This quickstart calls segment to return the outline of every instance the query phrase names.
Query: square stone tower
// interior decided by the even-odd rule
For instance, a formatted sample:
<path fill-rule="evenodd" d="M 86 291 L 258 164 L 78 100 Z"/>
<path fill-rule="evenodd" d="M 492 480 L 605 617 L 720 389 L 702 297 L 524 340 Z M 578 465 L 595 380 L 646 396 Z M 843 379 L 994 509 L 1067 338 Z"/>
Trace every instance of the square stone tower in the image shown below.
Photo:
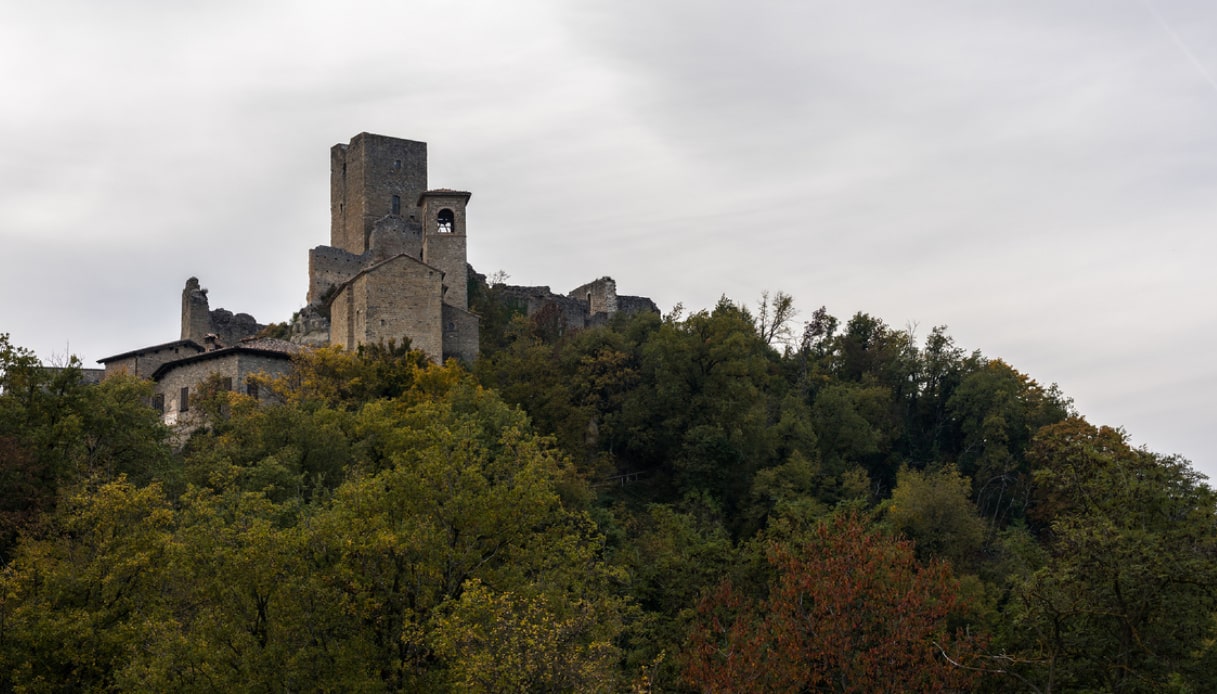
<path fill-rule="evenodd" d="M 365 133 L 354 136 L 348 144 L 337 144 L 331 148 L 331 246 L 361 256 L 367 249 L 374 222 L 390 215 L 407 219 L 419 219 L 418 205 L 420 197 L 427 189 L 427 143 Z"/>
<path fill-rule="evenodd" d="M 424 192 L 418 199 L 423 226 L 422 261 L 443 272 L 443 303 L 462 309 L 468 309 L 467 284 L 468 280 L 467 265 L 466 206 L 471 196 L 470 192 L 445 189 Z"/>

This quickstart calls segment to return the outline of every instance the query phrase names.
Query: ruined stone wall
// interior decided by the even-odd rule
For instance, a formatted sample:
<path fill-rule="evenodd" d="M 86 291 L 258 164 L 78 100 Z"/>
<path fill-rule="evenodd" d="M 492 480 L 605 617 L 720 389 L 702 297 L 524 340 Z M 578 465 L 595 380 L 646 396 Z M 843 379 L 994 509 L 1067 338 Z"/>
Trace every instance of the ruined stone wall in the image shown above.
<path fill-rule="evenodd" d="M 266 326 L 257 322 L 252 315 L 245 313 L 234 314 L 230 311 L 221 308 L 210 312 L 210 333 L 215 335 L 220 346 L 234 346 L 242 340 L 257 334 Z"/>
<path fill-rule="evenodd" d="M 328 246 L 319 246 L 309 251 L 309 275 L 310 281 L 307 300 L 310 305 L 320 303 L 331 288 L 348 281 L 362 269 L 364 261 L 362 256 L 352 254 L 339 248 Z"/>
<path fill-rule="evenodd" d="M 324 306 L 309 304 L 294 315 L 290 328 L 290 341 L 294 344 L 310 347 L 323 347 L 330 345 L 330 321 L 327 315 L 323 312 Z"/>
<path fill-rule="evenodd" d="M 254 335 L 267 326 L 258 323 L 250 314 L 242 313 L 235 314 L 225 309 L 210 310 L 206 289 L 201 288 L 197 278 L 191 277 L 187 281 L 182 293 L 182 307 L 181 340 L 192 340 L 201 345 L 208 345 L 208 336 L 215 335 L 221 346 L 231 346 L 243 339 Z"/>
<path fill-rule="evenodd" d="M 648 297 L 620 295 L 617 298 L 617 311 L 628 314 L 647 312 L 659 314 L 661 309 Z"/>
<path fill-rule="evenodd" d="M 558 311 L 563 321 L 568 327 L 579 329 L 587 327 L 588 315 L 587 302 L 553 293 L 548 286 L 521 286 L 505 285 L 499 288 L 504 299 L 511 307 L 521 310 L 528 316 L 532 316 L 549 306 Z"/>
<path fill-rule="evenodd" d="M 417 200 L 427 188 L 427 156 L 425 143 L 364 133 L 359 133 L 347 145 L 337 144 L 331 150 L 331 245 L 358 255 L 367 251 L 367 241 L 375 221 L 387 215 L 394 214 L 407 219 L 412 216 L 418 218 Z"/>
<path fill-rule="evenodd" d="M 597 314 L 611 315 L 617 312 L 618 308 L 617 302 L 616 285 L 615 281 L 609 277 L 603 277 L 594 281 L 581 286 L 571 291 L 567 296 L 587 302 L 589 314 L 593 316 Z"/>
<path fill-rule="evenodd" d="M 210 319 L 210 313 L 206 289 L 201 288 L 199 281 L 196 277 L 189 277 L 182 292 L 181 340 L 192 340 L 203 345 L 204 338 L 211 332 Z"/>

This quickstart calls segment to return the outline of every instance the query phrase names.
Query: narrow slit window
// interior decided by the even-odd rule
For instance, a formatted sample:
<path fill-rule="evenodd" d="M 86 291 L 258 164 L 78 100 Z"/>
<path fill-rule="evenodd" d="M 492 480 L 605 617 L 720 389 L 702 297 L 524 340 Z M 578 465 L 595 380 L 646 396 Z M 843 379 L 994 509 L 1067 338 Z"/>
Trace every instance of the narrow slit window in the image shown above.
<path fill-rule="evenodd" d="M 397 195 L 392 195 L 392 215 L 399 215 L 401 208 L 401 198 Z"/>

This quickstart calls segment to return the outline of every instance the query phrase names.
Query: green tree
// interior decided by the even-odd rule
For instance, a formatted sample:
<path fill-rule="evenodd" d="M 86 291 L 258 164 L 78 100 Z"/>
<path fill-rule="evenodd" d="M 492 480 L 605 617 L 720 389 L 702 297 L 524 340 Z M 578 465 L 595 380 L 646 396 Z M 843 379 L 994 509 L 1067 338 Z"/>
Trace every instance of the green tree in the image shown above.
<path fill-rule="evenodd" d="M 972 484 L 952 467 L 943 467 L 936 470 L 918 471 L 904 466 L 898 473 L 896 486 L 886 506 L 887 515 L 894 529 L 915 542 L 918 557 L 924 561 L 934 557 L 948 559 L 957 567 L 969 567 L 973 565 L 985 539 L 986 528 L 970 499 Z"/>
<path fill-rule="evenodd" d="M 637 601 L 643 615 L 638 624 L 627 632 L 629 640 L 628 665 L 637 668 L 655 664 L 650 675 L 659 687 L 678 687 L 680 676 L 676 655 L 683 649 L 700 594 L 716 585 L 736 561 L 736 550 L 725 526 L 722 511 L 704 494 L 692 494 L 675 504 L 651 504 L 638 513 L 618 507 L 626 538 L 619 541 L 614 553 L 616 562 L 628 571 L 631 596 Z"/>
<path fill-rule="evenodd" d="M 157 605 L 145 599 L 160 590 L 165 555 L 171 541 L 173 512 L 157 484 L 138 489 L 124 478 L 79 491 L 57 510 L 46 531 L 47 539 L 22 543 L 9 567 L 0 576 L 0 689 L 7 691 L 101 691 L 115 687 L 115 673 L 133 657 L 139 644 L 138 625 L 149 619 Z"/>
<path fill-rule="evenodd" d="M 998 524 L 1022 517 L 1030 498 L 1030 469 L 1024 456 L 1032 437 L 1040 427 L 1060 421 L 1071 413 L 1071 403 L 1053 386 L 1046 388 L 999 360 L 992 360 L 965 376 L 947 403 L 947 411 L 957 424 L 962 436 L 957 462 L 960 471 L 973 479 L 975 499 L 983 515 Z"/>
<path fill-rule="evenodd" d="M 462 387 L 440 400 L 401 408 L 391 403 L 369 406 L 365 419 L 386 418 L 392 426 L 374 426 L 390 455 L 390 464 L 377 472 L 349 480 L 311 518 L 308 542 L 330 585 L 341 586 L 343 599 L 364 623 L 380 678 L 392 688 L 418 689 L 445 686 L 449 665 L 442 654 L 476 659 L 472 653 L 452 640 L 439 642 L 435 619 L 457 603 L 472 580 L 496 594 L 510 591 L 511 599 L 539 604 L 561 616 L 594 607 L 596 628 L 579 631 L 579 638 L 586 656 L 599 659 L 604 654 L 590 643 L 612 643 L 621 604 L 607 588 L 615 573 L 602 559 L 602 541 L 589 517 L 565 504 L 562 491 L 580 486 L 567 461 L 544 441 L 531 433 L 525 417 L 479 387 Z M 511 648 L 510 642 L 486 642 L 486 649 Z"/>
<path fill-rule="evenodd" d="M 776 356 L 756 333 L 750 315 L 724 298 L 712 311 L 695 313 L 682 321 L 667 319 L 642 347 L 641 384 L 626 401 L 623 415 L 629 434 L 629 454 L 646 469 L 658 469 L 682 488 L 706 490 L 729 507 L 745 495 L 755 470 L 772 462 L 773 444 L 767 426 L 771 421 L 769 390 L 777 384 Z"/>
<path fill-rule="evenodd" d="M 496 593 L 474 579 L 437 622 L 435 633 L 436 652 L 448 663 L 454 687 L 463 692 L 613 692 L 620 685 L 617 670 L 618 650 L 612 642 L 596 637 L 613 633 L 598 622 L 606 616 L 594 598 L 575 598 L 557 606 L 546 594 L 526 596 L 509 591 Z"/>
<path fill-rule="evenodd" d="M 1029 513 L 1043 539 L 1047 555 L 1042 566 L 1017 583 L 1005 618 L 1013 630 L 1018 658 L 1008 667 L 1043 690 L 1090 690 L 1140 692 L 1181 690 L 1186 683 L 1194 691 L 1209 691 L 1217 685 L 1210 663 L 1217 630 L 1217 590 L 1217 496 L 1184 461 L 1130 448 L 1123 432 L 1072 418 L 1038 431 L 1028 455 L 1034 470 L 1034 505 Z"/>
<path fill-rule="evenodd" d="M 167 444 L 168 432 L 149 403 L 151 384 L 125 375 L 112 376 L 96 386 L 84 383 L 79 360 L 72 358 L 61 368 L 45 368 L 31 351 L 12 345 L 7 335 L 0 333 L 0 565 L 6 560 L 19 535 L 37 525 L 41 515 L 53 510 L 61 488 L 70 488 L 91 477 L 113 478 L 124 474 L 141 484 L 172 470 L 172 456 Z"/>
<path fill-rule="evenodd" d="M 834 384 L 827 386 L 821 391 L 811 409 L 811 420 L 818 439 L 820 457 L 828 474 L 838 476 L 853 464 L 863 465 L 873 476 L 888 477 L 887 462 L 891 450 L 890 446 L 896 427 L 892 419 L 891 391 L 881 386 L 864 387 L 852 384 Z M 890 475 L 894 480 L 894 469 Z"/>

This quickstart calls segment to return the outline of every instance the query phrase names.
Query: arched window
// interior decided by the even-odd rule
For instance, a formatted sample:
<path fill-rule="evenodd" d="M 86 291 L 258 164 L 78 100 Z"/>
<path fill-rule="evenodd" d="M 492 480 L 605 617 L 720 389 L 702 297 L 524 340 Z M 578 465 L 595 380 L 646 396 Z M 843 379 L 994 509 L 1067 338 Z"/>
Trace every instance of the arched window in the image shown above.
<path fill-rule="evenodd" d="M 437 231 L 440 233 L 452 233 L 454 230 L 454 215 L 451 209 L 444 208 L 439 211 L 437 217 Z"/>

